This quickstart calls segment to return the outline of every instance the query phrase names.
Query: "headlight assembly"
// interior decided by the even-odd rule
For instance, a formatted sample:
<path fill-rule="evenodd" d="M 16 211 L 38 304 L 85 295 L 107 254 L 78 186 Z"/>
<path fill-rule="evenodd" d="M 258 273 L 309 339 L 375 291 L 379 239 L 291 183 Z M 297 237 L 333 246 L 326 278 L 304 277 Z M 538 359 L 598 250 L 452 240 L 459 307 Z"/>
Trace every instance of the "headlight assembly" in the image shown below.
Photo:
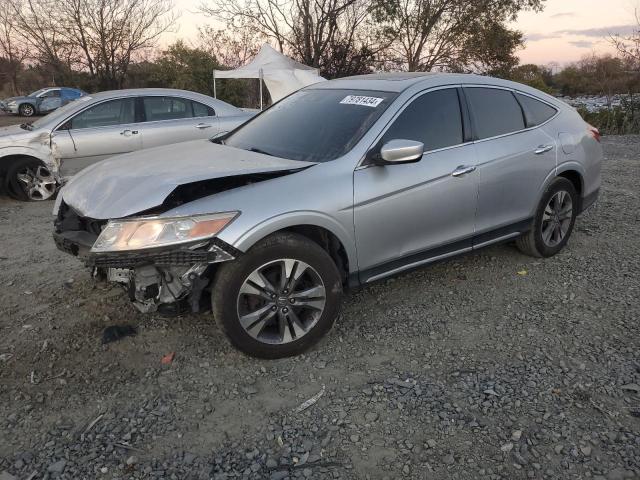
<path fill-rule="evenodd" d="M 167 246 L 193 242 L 210 238 L 222 231 L 240 212 L 226 212 L 213 214 L 180 217 L 164 218 L 151 217 L 147 218 L 134 218 L 122 220 L 110 220 L 107 225 L 102 231 L 91 249 L 92 253 L 128 251 Z"/>

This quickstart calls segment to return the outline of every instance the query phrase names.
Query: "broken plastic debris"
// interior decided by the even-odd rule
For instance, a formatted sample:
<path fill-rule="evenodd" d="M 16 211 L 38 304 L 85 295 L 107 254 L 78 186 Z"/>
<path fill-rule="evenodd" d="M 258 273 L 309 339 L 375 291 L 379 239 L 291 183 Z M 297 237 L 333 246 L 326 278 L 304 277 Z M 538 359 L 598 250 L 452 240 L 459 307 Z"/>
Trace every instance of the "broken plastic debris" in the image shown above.
<path fill-rule="evenodd" d="M 521 270 L 517 272 L 518 275 L 523 276 L 527 275 L 528 272 L 525 270 Z"/>
<path fill-rule="evenodd" d="M 162 357 L 161 362 L 162 364 L 167 365 L 173 362 L 173 361 L 175 357 L 175 352 L 171 352 Z"/>
<path fill-rule="evenodd" d="M 110 326 L 104 329 L 102 337 L 102 344 L 105 344 L 117 341 L 127 336 L 133 336 L 137 334 L 137 330 L 135 327 L 128 325 L 113 325 L 115 326 Z"/>
<path fill-rule="evenodd" d="M 305 410 L 316 403 L 322 396 L 325 392 L 325 385 L 323 385 L 320 391 L 312 397 L 307 400 L 298 406 L 294 411 L 294 413 L 299 413 Z"/>

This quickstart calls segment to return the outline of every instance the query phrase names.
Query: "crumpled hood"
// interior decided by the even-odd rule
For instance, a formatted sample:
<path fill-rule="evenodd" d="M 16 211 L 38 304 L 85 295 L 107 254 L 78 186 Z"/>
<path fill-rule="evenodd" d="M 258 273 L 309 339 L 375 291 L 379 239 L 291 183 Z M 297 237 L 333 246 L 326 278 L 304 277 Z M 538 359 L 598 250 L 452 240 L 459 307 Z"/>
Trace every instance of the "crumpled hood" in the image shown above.
<path fill-rule="evenodd" d="M 4 127 L 0 128 L 0 144 L 11 143 L 18 137 L 24 137 L 31 136 L 32 131 L 22 129 L 19 125 L 11 125 L 13 126 Z"/>
<path fill-rule="evenodd" d="M 27 100 L 31 100 L 35 101 L 36 99 L 32 97 L 24 96 L 17 96 L 15 97 L 10 97 L 3 100 L 1 101 L 6 104 L 13 101 L 19 102 Z"/>
<path fill-rule="evenodd" d="M 85 169 L 71 179 L 60 192 L 65 203 L 84 216 L 96 219 L 123 218 L 159 206 L 177 186 L 199 181 L 247 174 L 264 173 L 304 168 L 315 163 L 289 160 L 212 143 L 208 140 L 197 140 L 144 150 L 107 159 Z"/>

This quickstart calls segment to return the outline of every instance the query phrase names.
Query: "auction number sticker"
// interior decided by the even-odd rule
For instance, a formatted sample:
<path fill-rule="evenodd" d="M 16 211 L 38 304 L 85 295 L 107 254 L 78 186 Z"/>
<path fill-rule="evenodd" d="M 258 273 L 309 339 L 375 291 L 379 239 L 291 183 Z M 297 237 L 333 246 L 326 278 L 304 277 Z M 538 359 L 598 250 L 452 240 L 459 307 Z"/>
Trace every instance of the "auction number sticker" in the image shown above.
<path fill-rule="evenodd" d="M 378 106 L 383 100 L 383 98 L 365 96 L 349 95 L 344 98 L 340 103 L 345 104 L 359 105 L 366 106 L 374 108 Z"/>

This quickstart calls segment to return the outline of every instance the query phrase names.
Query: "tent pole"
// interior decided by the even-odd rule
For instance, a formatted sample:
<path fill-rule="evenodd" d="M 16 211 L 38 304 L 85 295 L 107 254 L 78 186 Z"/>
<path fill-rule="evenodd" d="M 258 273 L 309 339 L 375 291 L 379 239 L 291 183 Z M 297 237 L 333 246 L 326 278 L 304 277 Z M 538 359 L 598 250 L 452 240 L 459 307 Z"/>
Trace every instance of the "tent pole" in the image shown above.
<path fill-rule="evenodd" d="M 260 94 L 260 109 L 262 112 L 263 108 L 263 71 L 261 68 L 259 71 L 259 76 L 260 86 L 259 90 Z"/>
<path fill-rule="evenodd" d="M 212 71 L 213 81 L 213 86 L 214 94 L 214 98 L 217 98 L 216 86 L 216 82 L 215 69 Z"/>

